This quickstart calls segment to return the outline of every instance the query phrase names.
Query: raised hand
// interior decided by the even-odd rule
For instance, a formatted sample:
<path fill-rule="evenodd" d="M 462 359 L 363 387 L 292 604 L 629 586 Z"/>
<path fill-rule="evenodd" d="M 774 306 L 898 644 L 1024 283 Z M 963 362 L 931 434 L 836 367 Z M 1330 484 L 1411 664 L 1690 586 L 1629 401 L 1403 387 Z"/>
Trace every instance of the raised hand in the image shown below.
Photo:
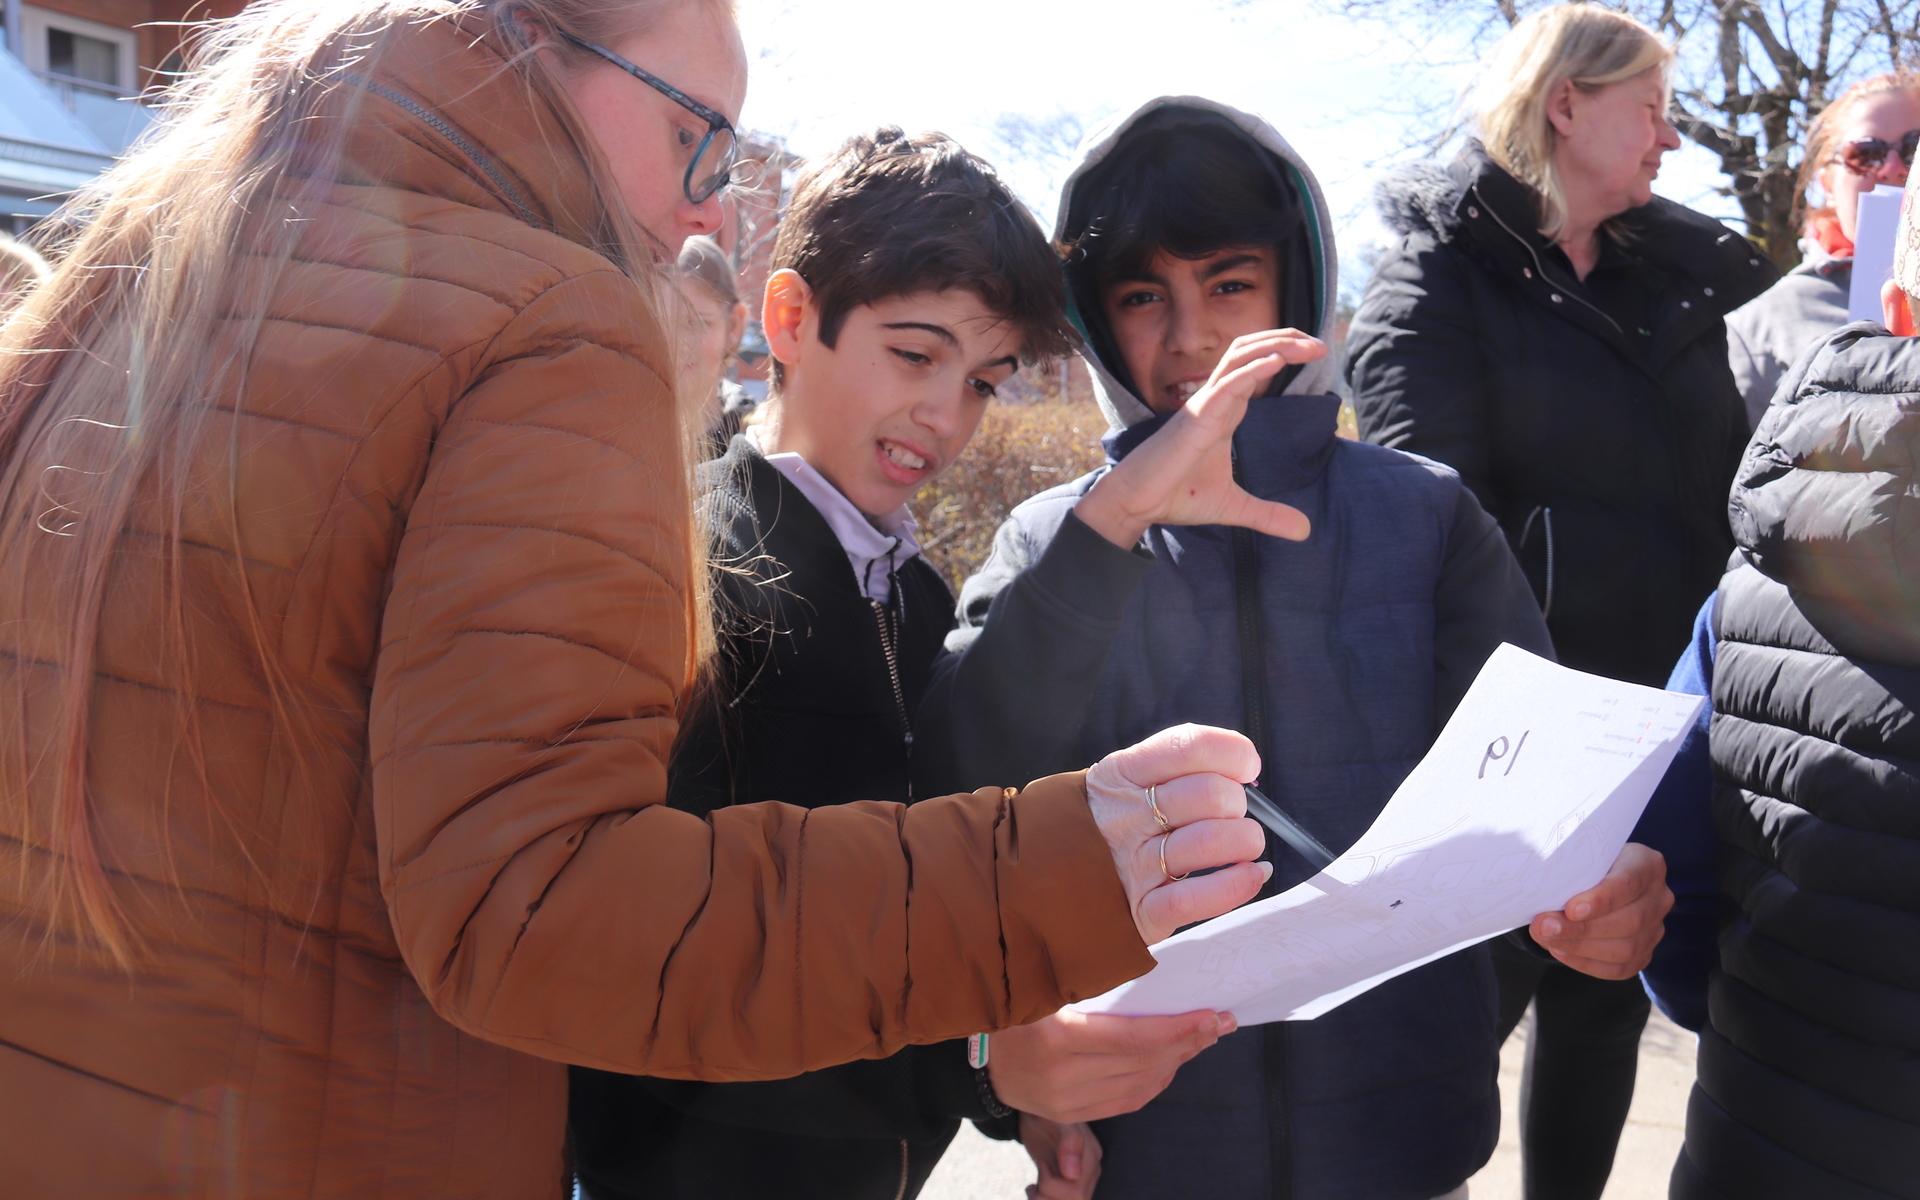
<path fill-rule="evenodd" d="M 1587 975 L 1605 979 L 1627 979 L 1646 967 L 1664 931 L 1664 919 L 1675 901 L 1667 884 L 1664 856 L 1645 846 L 1629 842 L 1601 882 L 1569 900 L 1562 911 L 1537 915 L 1528 928 L 1535 942 L 1562 963 Z"/>
<path fill-rule="evenodd" d="M 1307 518 L 1292 507 L 1252 497 L 1232 479 L 1231 442 L 1251 400 L 1286 364 L 1311 362 L 1325 356 L 1326 344 L 1295 329 L 1248 334 L 1233 341 L 1208 381 L 1161 428 L 1100 479 L 1074 509 L 1081 521 L 1116 545 L 1131 548 L 1152 524 L 1244 526 L 1275 537 L 1302 541 L 1309 533 Z"/>
<path fill-rule="evenodd" d="M 1108 845 L 1142 939 L 1151 945 L 1185 925 L 1219 916 L 1252 899 L 1273 871 L 1270 863 L 1251 861 L 1265 849 L 1264 832 L 1247 816 L 1243 785 L 1259 775 L 1258 755 L 1247 737 L 1229 730 L 1189 725 L 1165 730 L 1101 760 L 1085 776 L 1089 808 Z"/>

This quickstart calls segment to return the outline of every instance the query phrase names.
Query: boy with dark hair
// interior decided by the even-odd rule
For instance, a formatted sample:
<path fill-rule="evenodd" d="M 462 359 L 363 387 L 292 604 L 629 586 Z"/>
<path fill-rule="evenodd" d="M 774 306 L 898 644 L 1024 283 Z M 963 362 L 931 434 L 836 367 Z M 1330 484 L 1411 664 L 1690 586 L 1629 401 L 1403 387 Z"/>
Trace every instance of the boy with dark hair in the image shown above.
<path fill-rule="evenodd" d="M 673 755 L 668 802 L 724 822 L 735 800 L 775 797 L 809 808 L 912 796 L 913 706 L 952 622 L 952 594 L 919 553 L 908 498 L 962 452 L 997 389 L 1024 363 L 1065 350 L 1064 289 L 1044 234 L 986 165 L 940 134 L 909 137 L 891 127 L 850 141 L 801 175 L 776 242 L 762 310 L 775 376 L 763 418 L 702 469 L 700 485 L 715 548 L 720 644 L 713 673 L 693 699 Z M 768 1196 L 887 1200 L 917 1194 L 961 1119 L 1006 1116 L 964 1043 L 945 1043 L 774 1082 L 693 1084 L 574 1071 L 571 1123 L 581 1185 L 594 1200 Z M 1242 860 L 1237 890 L 1217 911 L 1252 896 L 1262 872 Z M 1250 859 L 1260 844 L 1251 827 L 1237 852 Z M 1206 866 L 1237 861 L 1210 849 Z"/>
<path fill-rule="evenodd" d="M 959 624 L 921 710 L 924 778 L 1047 772 L 1175 720 L 1241 728 L 1261 748 L 1266 791 L 1336 853 L 1356 841 L 1425 752 L 1487 658 L 1503 641 L 1550 655 L 1543 619 L 1500 531 L 1450 469 L 1414 456 L 1337 438 L 1333 367 L 1317 352 L 1337 282 L 1331 224 L 1318 185 L 1300 157 L 1264 121 L 1208 100 L 1155 100 L 1094 139 L 1065 188 L 1057 230 L 1099 400 L 1112 425 L 1107 467 L 1020 504 L 998 533 L 991 559 L 963 588 Z M 1417 1200 L 1453 1195 L 1492 1152 L 1498 1120 L 1494 978 L 1486 949 L 1477 946 L 1402 975 L 1318 1019 L 1237 1031 L 1200 1055 L 1140 1111 L 1097 1122 L 1102 1199 L 1197 1194 L 1246 1197 Z M 1534 922 L 1532 934 L 1561 960 L 1595 973 L 1630 976 L 1657 937 L 1665 899 L 1657 855 L 1630 846 L 1606 882 Z M 1089 1083 L 1073 1080 L 1079 1018 L 1068 1012 L 993 1038 L 1011 1068 L 1051 1078 L 1060 1108 Z M 1166 453 L 1206 422 L 1223 386 L 1252 367 L 1265 373 L 1230 442 L 1196 473 L 1168 473 Z M 1298 542 L 1222 527 L 1221 517 L 1260 504 L 1304 512 L 1313 532 Z M 1089 1193 L 1053 1155 L 1079 1134 L 1054 1130 L 1027 1139 L 1053 1196 Z M 1276 847 L 1275 891 L 1309 878 L 1316 866 Z M 993 1074 L 1003 1096 L 1029 1089 Z"/>

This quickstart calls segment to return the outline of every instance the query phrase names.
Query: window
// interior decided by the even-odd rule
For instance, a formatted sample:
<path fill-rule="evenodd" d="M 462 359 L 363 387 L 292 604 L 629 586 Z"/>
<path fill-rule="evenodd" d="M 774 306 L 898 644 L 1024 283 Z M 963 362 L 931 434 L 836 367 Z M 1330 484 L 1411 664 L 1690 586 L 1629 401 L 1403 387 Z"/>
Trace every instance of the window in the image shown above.
<path fill-rule="evenodd" d="M 46 38 L 48 71 L 53 74 L 112 87 L 120 86 L 121 74 L 119 63 L 119 47 L 111 42 L 62 29 L 48 28 Z"/>
<path fill-rule="evenodd" d="M 25 62 L 32 70 L 55 79 L 91 86 L 90 90 L 130 95 L 136 90 L 137 42 L 133 31 L 44 9 L 28 4 L 21 7 L 22 38 Z"/>

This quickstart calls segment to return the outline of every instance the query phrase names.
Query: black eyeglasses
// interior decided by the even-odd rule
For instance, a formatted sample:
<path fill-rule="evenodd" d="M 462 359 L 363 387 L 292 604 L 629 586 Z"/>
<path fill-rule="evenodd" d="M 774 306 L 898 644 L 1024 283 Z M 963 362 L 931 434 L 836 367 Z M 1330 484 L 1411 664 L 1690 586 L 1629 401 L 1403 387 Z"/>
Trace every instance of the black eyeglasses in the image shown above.
<path fill-rule="evenodd" d="M 734 183 L 739 154 L 736 132 L 727 118 L 662 79 L 639 67 L 606 48 L 561 31 L 561 36 L 576 46 L 597 55 L 653 88 L 706 123 L 708 129 L 689 162 L 683 181 L 683 191 L 688 201 L 696 205 L 704 202 Z"/>
<path fill-rule="evenodd" d="M 1901 160 L 1910 168 L 1914 165 L 1916 152 L 1920 152 L 1920 129 L 1912 129 L 1902 135 L 1896 144 L 1877 137 L 1862 138 L 1844 144 L 1831 161 L 1841 162 L 1853 173 L 1864 176 L 1872 174 L 1882 169 L 1889 155 L 1897 148 Z"/>

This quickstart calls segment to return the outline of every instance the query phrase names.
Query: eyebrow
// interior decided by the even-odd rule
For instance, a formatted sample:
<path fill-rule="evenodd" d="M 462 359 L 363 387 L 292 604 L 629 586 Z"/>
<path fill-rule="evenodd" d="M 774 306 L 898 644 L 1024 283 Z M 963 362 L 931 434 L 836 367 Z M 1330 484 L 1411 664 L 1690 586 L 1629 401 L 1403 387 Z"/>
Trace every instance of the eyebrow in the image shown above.
<path fill-rule="evenodd" d="M 1202 273 L 1202 279 L 1211 279 L 1225 273 L 1247 267 L 1260 265 L 1261 260 L 1257 255 L 1248 253 L 1228 256 L 1208 265 Z"/>
<path fill-rule="evenodd" d="M 1201 273 L 1202 280 L 1210 280 L 1222 274 L 1248 267 L 1260 265 L 1261 261 L 1258 255 L 1251 253 L 1241 253 L 1226 256 L 1208 264 Z M 1167 281 L 1164 277 L 1145 269 L 1115 277 L 1108 286 L 1137 283 L 1165 286 Z"/>
<path fill-rule="evenodd" d="M 925 332 L 956 348 L 960 346 L 959 340 L 953 332 L 944 326 L 923 322 L 906 321 L 883 324 L 882 329 Z M 1005 366 L 1017 371 L 1020 364 L 1016 356 L 1009 355 L 984 364 L 981 369 L 988 369 Z"/>
<path fill-rule="evenodd" d="M 890 330 L 910 330 L 928 333 L 955 347 L 960 344 L 956 335 L 946 327 L 932 323 L 907 321 L 883 324 L 883 328 Z"/>

